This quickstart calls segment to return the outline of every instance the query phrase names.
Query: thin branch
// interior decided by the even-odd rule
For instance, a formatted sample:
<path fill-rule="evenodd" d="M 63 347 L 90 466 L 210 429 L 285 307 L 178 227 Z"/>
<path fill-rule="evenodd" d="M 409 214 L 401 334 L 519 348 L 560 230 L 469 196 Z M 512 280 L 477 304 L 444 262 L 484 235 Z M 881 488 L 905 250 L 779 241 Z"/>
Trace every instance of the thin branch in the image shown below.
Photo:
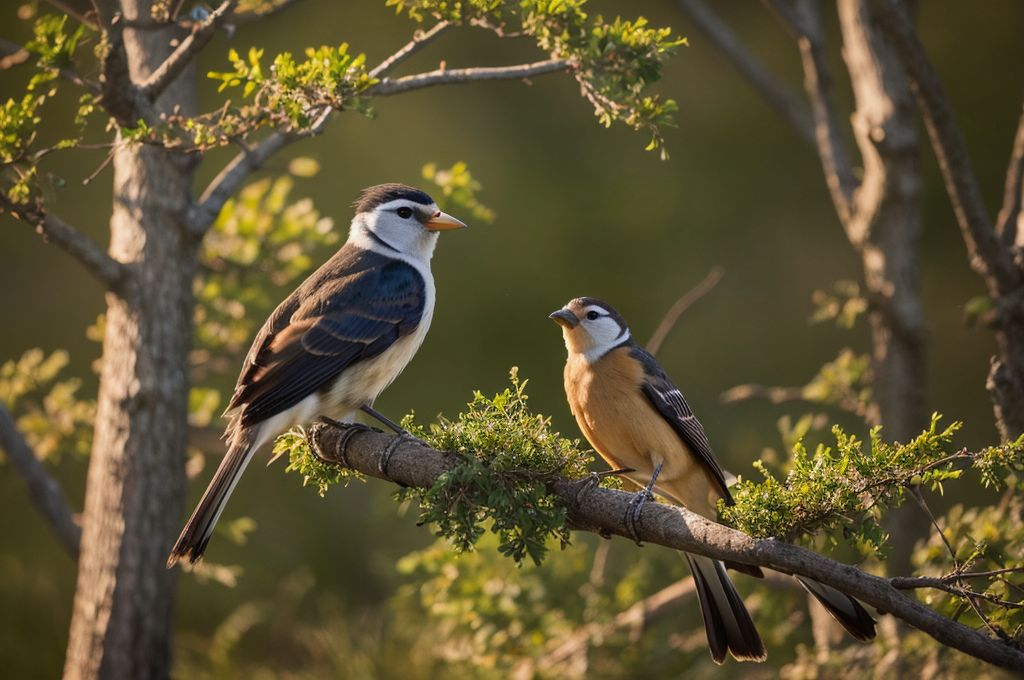
<path fill-rule="evenodd" d="M 818 5 L 814 0 L 800 1 L 794 10 L 789 11 L 780 0 L 772 0 L 771 4 L 779 15 L 787 22 L 797 38 L 804 74 L 804 87 L 811 105 L 815 128 L 815 138 L 827 184 L 836 210 L 843 224 L 847 225 L 851 219 L 853 195 L 857 185 L 852 166 L 846 154 L 831 94 L 832 83 L 823 44 L 823 31 Z"/>
<path fill-rule="evenodd" d="M 98 26 L 95 20 L 95 13 L 92 9 L 88 7 L 89 3 L 81 1 L 77 2 L 67 2 L 63 0 L 45 0 L 47 4 L 52 6 L 59 11 L 73 17 L 81 23 L 94 30 L 98 30 Z"/>
<path fill-rule="evenodd" d="M 332 109 L 325 108 L 315 114 L 313 126 L 300 133 L 275 132 L 253 147 L 247 147 L 226 165 L 204 191 L 196 205 L 190 210 L 189 223 L 193 233 L 200 237 L 209 228 L 227 201 L 244 183 L 250 174 L 258 169 L 273 155 L 298 140 L 321 133 L 329 120 Z M 487 67 L 447 70 L 443 69 L 393 80 L 385 78 L 364 92 L 364 96 L 385 96 L 436 85 L 486 80 L 519 79 L 568 69 L 572 65 L 568 60 L 552 59 L 544 61 L 507 67 Z"/>
<path fill-rule="evenodd" d="M 959 129 L 955 122 L 949 101 L 942 83 L 935 72 L 915 31 L 902 6 L 895 0 L 875 0 L 871 6 L 878 11 L 879 25 L 899 56 L 919 105 L 968 253 L 971 265 L 984 279 L 993 293 L 1003 296 L 1020 286 L 1022 275 L 1015 265 L 1011 254 L 1004 246 L 989 217 Z"/>
<path fill-rule="evenodd" d="M 448 21 L 441 21 L 426 31 L 418 31 L 408 43 L 383 61 L 369 72 L 369 76 L 376 79 L 383 78 L 399 64 L 409 58 L 432 42 L 452 26 Z"/>
<path fill-rule="evenodd" d="M 708 5 L 704 0 L 678 0 L 678 4 L 708 38 L 759 93 L 772 106 L 789 122 L 800 137 L 807 143 L 813 143 L 815 139 L 815 129 L 810 113 L 801 98 L 787 84 L 776 77 L 743 43 L 731 29 Z"/>
<path fill-rule="evenodd" d="M 0 198 L 0 206 L 16 218 L 34 226 L 36 230 L 46 241 L 54 243 L 77 260 L 102 284 L 109 290 L 117 291 L 128 273 L 126 266 L 111 257 L 94 241 L 82 232 L 53 215 L 28 206 L 14 204 L 5 198 Z"/>
<path fill-rule="evenodd" d="M 724 275 L 723 268 L 715 266 L 702 281 L 681 296 L 665 314 L 646 346 L 647 351 L 654 355 L 656 355 L 667 336 L 675 326 L 681 316 L 687 309 L 706 295 L 720 282 Z"/>
<path fill-rule="evenodd" d="M 717 559 L 764 567 L 789 574 L 799 574 L 829 585 L 878 609 L 897 617 L 943 644 L 998 666 L 1024 673 L 1024 650 L 946 618 L 896 589 L 885 579 L 863 572 L 855 567 L 831 560 L 806 549 L 779 540 L 754 538 L 711 521 L 683 508 L 660 503 L 646 505 L 638 523 L 640 537 L 647 542 Z M 437 451 L 415 441 L 394 442 L 395 436 L 360 430 L 342 440 L 344 429 L 320 422 L 310 428 L 309 437 L 316 454 L 329 463 L 348 466 L 370 476 L 395 482 L 408 487 L 428 488 L 457 464 L 458 455 Z M 572 528 L 608 535 L 630 536 L 624 517 L 634 494 L 596 487 L 584 480 L 555 479 L 548 483 L 549 489 L 565 507 Z M 381 472 L 380 465 L 386 462 L 387 473 Z M 343 452 L 338 449 L 343 440 L 347 444 Z"/>
<path fill-rule="evenodd" d="M 238 0 L 226 0 L 194 27 L 192 31 L 164 61 L 150 75 L 138 88 L 140 95 L 150 101 L 154 101 L 177 77 L 214 36 L 219 26 L 233 12 Z"/>
<path fill-rule="evenodd" d="M 49 523 L 61 544 L 73 558 L 77 559 L 82 531 L 75 519 L 58 482 L 50 475 L 31 449 L 5 405 L 0 401 L 0 446 L 6 453 L 14 469 L 26 484 L 32 501 L 41 514 Z"/>
<path fill-rule="evenodd" d="M 1022 217 L 1022 202 L 1024 202 L 1024 112 L 1023 110 L 1017 128 L 1005 180 L 1002 207 L 997 218 L 996 231 L 1002 237 L 1003 243 L 1009 246 L 1015 246 L 1021 228 L 1020 221 Z"/>
<path fill-rule="evenodd" d="M 242 25 L 256 22 L 265 19 L 289 8 L 300 0 L 278 0 L 268 7 L 249 11 L 235 11 L 230 18 L 230 23 L 236 25 Z"/>
<path fill-rule="evenodd" d="M 490 80 L 525 79 L 535 76 L 566 70 L 572 67 L 572 62 L 566 59 L 554 58 L 527 64 L 495 67 L 476 67 L 457 69 L 441 69 L 395 79 L 384 78 L 377 84 L 368 88 L 365 94 L 369 96 L 386 96 L 437 85 Z"/>

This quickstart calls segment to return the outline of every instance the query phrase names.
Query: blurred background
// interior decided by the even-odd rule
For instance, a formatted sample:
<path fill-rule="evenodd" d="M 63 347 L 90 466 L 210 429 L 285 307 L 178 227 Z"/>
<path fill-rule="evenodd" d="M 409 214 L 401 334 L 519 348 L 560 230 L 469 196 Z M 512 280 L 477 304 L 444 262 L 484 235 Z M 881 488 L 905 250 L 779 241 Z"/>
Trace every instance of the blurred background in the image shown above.
<path fill-rule="evenodd" d="M 589 11 L 645 17 L 690 39 L 669 63 L 657 91 L 678 101 L 677 128 L 665 131 L 670 160 L 642 150 L 648 139 L 621 126 L 601 128 L 571 78 L 555 74 L 524 83 L 485 83 L 430 89 L 375 101 L 376 118 L 341 114 L 320 138 L 304 141 L 266 168 L 266 175 L 286 172 L 288 159 L 300 154 L 320 162 L 319 175 L 297 181 L 292 197 L 310 197 L 343 236 L 359 189 L 388 180 L 422 184 L 422 164 L 464 161 L 484 187 L 478 198 L 498 214 L 494 222 L 443 235 L 433 263 L 439 298 L 431 332 L 414 362 L 376 404 L 394 419 L 414 409 L 420 420 L 458 413 L 475 388 L 490 394 L 505 387 L 511 365 L 529 379 L 530 403 L 568 437 L 579 437 L 562 392 L 563 341 L 547 314 L 576 295 L 600 296 L 616 306 L 645 341 L 671 304 L 716 266 L 725 270 L 722 282 L 684 315 L 658 355 L 700 416 L 726 469 L 744 475 L 767 448 L 781 448 L 777 419 L 804 406 L 721 405 L 719 393 L 739 383 L 801 385 L 844 346 L 867 352 L 867 331 L 810 323 L 812 292 L 861 273 L 830 203 L 816 154 L 740 77 L 672 2 L 594 2 Z M 430 631 L 403 629 L 402 608 L 415 608 L 415 577 L 395 569 L 401 557 L 432 544 L 432 533 L 390 498 L 395 489 L 377 482 L 353 484 L 322 499 L 278 466 L 253 466 L 233 497 L 226 518 L 251 517 L 258 526 L 241 546 L 220 536 L 207 555 L 212 563 L 240 566 L 235 587 L 182 575 L 178 614 L 179 674 L 231 677 L 244 668 L 247 674 L 421 676 L 495 673 L 437 661 L 453 650 L 431 655 Z M 947 88 L 989 206 L 997 207 L 1024 82 L 1024 5 L 1014 0 L 988 0 L 984 3 L 920 2 L 920 34 Z M 966 423 L 959 443 L 975 448 L 998 440 L 984 383 L 994 344 L 990 333 L 964 324 L 964 305 L 984 289 L 967 264 L 964 247 L 930 151 L 924 144 L 924 220 L 922 286 L 931 336 L 928 382 L 931 408 Z M 0 658 L 9 677 L 55 677 L 62 666 L 76 570 L 29 503 L 19 478 L 0 467 Z M 103 294 L 93 280 L 22 224 L 0 216 L 0 364 L 33 347 L 68 350 L 84 394 L 95 393 L 98 347 L 84 332 L 104 308 Z M 414 25 L 379 2 L 352 3 L 306 0 L 270 20 L 243 27 L 232 40 L 221 34 L 202 54 L 199 71 L 224 70 L 227 48 L 263 47 L 268 54 L 345 41 L 374 64 L 406 41 Z M 84 188 L 81 181 L 101 163 L 104 153 L 81 150 L 61 155 L 52 169 L 67 182 L 49 195 L 56 212 L 106 244 L 111 178 L 107 170 Z M 496 65 L 536 59 L 536 49 L 476 30 L 451 31 L 401 69 L 405 74 L 437 66 Z M 716 8 L 766 63 L 800 91 L 800 56 L 782 26 L 758 3 L 732 3 Z M 608 588 L 639 559 L 648 563 L 635 592 L 616 592 L 614 598 L 648 595 L 686 573 L 680 561 L 667 551 L 615 541 L 610 545 Z M 671 642 L 672 630 L 699 630 L 694 606 L 681 608 L 630 653 L 656 648 L 655 667 L 671 670 L 708 662 L 706 651 Z M 86 460 L 65 455 L 55 469 L 74 507 L 81 508 Z M 850 102 L 834 16 L 826 12 L 840 108 Z M 24 42 L 31 27 L 16 18 L 17 2 L 4 2 L 0 11 L 4 37 Z M 588 536 L 564 559 L 586 571 L 596 539 Z M 204 487 L 221 453 L 210 446 L 206 468 L 192 483 L 189 507 Z M 27 75 L 0 73 L 0 96 L 16 96 Z M 232 152 L 213 153 L 199 174 L 204 184 Z M 768 645 L 776 668 L 793 656 L 793 648 Z M 212 385 L 228 394 L 236 376 L 231 371 Z M 203 84 L 206 108 L 218 101 L 213 84 Z M 328 249 L 308 254 L 317 265 L 330 254 Z M 838 412 L 828 412 L 831 420 L 858 427 Z M 512 568 L 508 580 L 529 576 Z"/>

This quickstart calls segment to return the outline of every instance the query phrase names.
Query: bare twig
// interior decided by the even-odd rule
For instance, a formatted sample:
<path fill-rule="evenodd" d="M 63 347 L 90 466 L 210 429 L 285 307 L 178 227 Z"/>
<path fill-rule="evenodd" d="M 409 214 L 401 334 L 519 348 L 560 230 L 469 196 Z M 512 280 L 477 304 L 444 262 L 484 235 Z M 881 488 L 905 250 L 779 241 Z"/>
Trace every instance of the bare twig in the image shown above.
<path fill-rule="evenodd" d="M 646 506 L 638 524 L 641 538 L 647 542 L 718 559 L 759 566 L 790 574 L 798 574 L 829 585 L 878 609 L 893 615 L 934 638 L 939 642 L 997 666 L 1024 673 L 1024 651 L 1002 640 L 994 639 L 939 614 L 893 587 L 887 580 L 864 572 L 852 566 L 833 561 L 808 550 L 779 540 L 754 538 L 711 521 L 683 508 L 660 503 L 652 503 Z M 339 465 L 344 458 L 352 468 L 370 476 L 412 487 L 428 487 L 457 464 L 458 456 L 431 449 L 418 442 L 406 440 L 394 446 L 394 436 L 362 430 L 347 438 L 344 457 L 338 451 L 345 429 L 317 422 L 308 431 L 313 448 L 323 460 Z M 548 484 L 549 489 L 566 508 L 571 525 L 576 529 L 626 537 L 631 535 L 623 519 L 633 494 L 556 478 Z M 385 451 L 389 450 L 388 474 L 381 473 L 379 466 Z"/>
<path fill-rule="evenodd" d="M 231 15 L 229 20 L 231 24 L 240 25 L 248 24 L 262 20 L 274 15 L 287 9 L 298 2 L 300 0 L 278 0 L 271 5 L 257 10 L 240 12 L 236 11 Z"/>
<path fill-rule="evenodd" d="M 194 27 L 192 31 L 164 61 L 150 75 L 138 88 L 140 95 L 152 102 L 164 91 L 215 35 L 218 28 L 233 11 L 238 0 L 226 0 Z"/>
<path fill-rule="evenodd" d="M 432 42 L 452 26 L 448 21 L 441 21 L 426 31 L 418 31 L 408 43 L 383 61 L 369 72 L 369 76 L 373 78 L 383 78 L 399 64 L 409 58 Z"/>
<path fill-rule="evenodd" d="M 1017 240 L 1021 233 L 1022 205 L 1024 201 L 1024 112 L 1023 110 L 1017 128 L 1006 175 L 1004 186 L 1004 195 L 1001 209 L 997 218 L 996 231 L 1001 236 L 1004 243 L 1008 246 L 1018 245 Z"/>
<path fill-rule="evenodd" d="M 777 78 L 743 43 L 731 29 L 708 5 L 704 0 L 678 0 L 677 4 L 684 10 L 710 40 L 771 106 L 790 122 L 795 131 L 808 143 L 813 143 L 815 138 L 814 126 L 810 113 L 800 97 L 784 82 Z"/>
<path fill-rule="evenodd" d="M 443 68 L 428 72 L 392 79 L 384 78 L 377 84 L 369 88 L 365 93 L 369 96 L 386 96 L 437 85 L 492 80 L 523 79 L 570 69 L 573 63 L 566 59 L 553 58 L 532 63 L 497 67 L 476 67 L 457 69 L 447 69 Z"/>
<path fill-rule="evenodd" d="M 1006 294 L 1020 286 L 1021 274 L 995 230 L 983 201 L 976 177 L 972 170 L 965 143 L 955 121 L 945 90 L 903 8 L 896 0 L 877 0 L 871 4 L 879 13 L 879 25 L 899 55 L 917 100 L 959 225 L 967 248 L 971 266 L 983 277 L 993 293 Z"/>
<path fill-rule="evenodd" d="M 715 266 L 702 281 L 681 296 L 666 313 L 645 347 L 652 355 L 656 355 L 667 336 L 675 326 L 682 314 L 691 306 L 707 294 L 720 282 L 724 275 L 723 268 Z"/>
<path fill-rule="evenodd" d="M 47 4 L 52 6 L 59 11 L 73 17 L 81 23 L 94 30 L 98 29 L 96 21 L 95 13 L 89 6 L 88 2 L 81 0 L 74 2 L 70 2 L 63 0 L 45 0 Z"/>
<path fill-rule="evenodd" d="M 53 215 L 28 206 L 13 204 L 4 197 L 0 199 L 0 206 L 15 217 L 35 227 L 37 232 L 47 241 L 54 243 L 77 260 L 98 280 L 109 290 L 114 291 L 118 290 L 128 271 L 124 265 L 111 257 L 94 241 L 79 230 Z"/>
<path fill-rule="evenodd" d="M 47 471 L 31 449 L 5 405 L 0 401 L 0 444 L 15 470 L 25 483 L 33 502 L 54 531 L 59 541 L 72 557 L 77 559 L 81 537 L 81 528 L 76 521 L 59 484 Z"/>

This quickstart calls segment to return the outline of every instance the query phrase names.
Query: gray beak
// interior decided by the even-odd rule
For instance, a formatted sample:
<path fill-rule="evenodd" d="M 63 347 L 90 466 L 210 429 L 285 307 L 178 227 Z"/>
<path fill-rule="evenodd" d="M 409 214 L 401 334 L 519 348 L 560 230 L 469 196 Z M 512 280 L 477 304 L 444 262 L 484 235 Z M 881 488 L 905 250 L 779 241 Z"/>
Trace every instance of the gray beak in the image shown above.
<path fill-rule="evenodd" d="M 550 314 L 549 317 L 565 329 L 572 329 L 579 325 L 579 321 L 575 314 L 568 310 L 569 309 L 562 308 Z"/>

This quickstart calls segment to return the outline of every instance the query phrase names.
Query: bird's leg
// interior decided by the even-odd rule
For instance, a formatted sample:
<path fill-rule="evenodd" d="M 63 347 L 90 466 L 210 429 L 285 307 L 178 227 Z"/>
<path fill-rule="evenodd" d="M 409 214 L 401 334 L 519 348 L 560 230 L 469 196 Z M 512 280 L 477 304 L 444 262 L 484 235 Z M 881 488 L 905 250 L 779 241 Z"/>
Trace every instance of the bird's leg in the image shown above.
<path fill-rule="evenodd" d="M 389 418 L 379 412 L 369 405 L 364 405 L 360 407 L 362 411 L 380 422 L 397 434 L 411 437 L 412 435 L 406 430 Z"/>
<path fill-rule="evenodd" d="M 634 495 L 627 506 L 626 512 L 624 518 L 624 523 L 631 536 L 638 545 L 642 545 L 639 534 L 637 524 L 640 520 L 643 507 L 646 501 L 654 498 L 652 491 L 663 466 L 663 462 L 659 462 L 655 468 L 651 479 L 645 487 Z"/>
<path fill-rule="evenodd" d="M 575 495 L 577 500 L 584 494 L 597 487 L 603 477 L 615 476 L 627 474 L 636 471 L 632 468 L 617 468 L 617 469 L 598 471 L 591 471 L 587 476 L 574 483 L 577 487 Z"/>

